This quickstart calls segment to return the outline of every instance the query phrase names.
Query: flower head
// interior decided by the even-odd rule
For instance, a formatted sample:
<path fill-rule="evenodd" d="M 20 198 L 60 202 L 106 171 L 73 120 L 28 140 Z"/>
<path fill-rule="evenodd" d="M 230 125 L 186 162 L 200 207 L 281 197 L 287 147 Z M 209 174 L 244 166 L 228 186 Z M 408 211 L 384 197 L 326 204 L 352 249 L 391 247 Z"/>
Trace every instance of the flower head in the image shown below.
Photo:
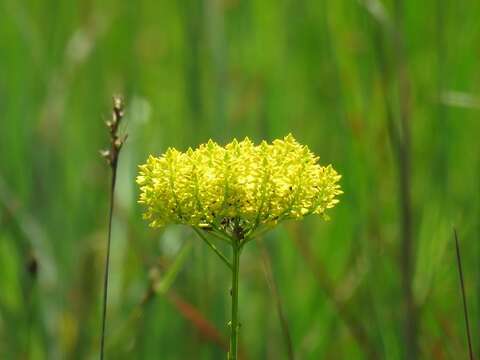
<path fill-rule="evenodd" d="M 213 226 L 227 232 L 232 223 L 247 233 L 251 233 L 260 226 L 272 226 L 285 219 L 300 219 L 311 214 L 325 215 L 325 211 L 338 203 L 336 196 L 342 193 L 338 182 L 341 176 L 330 166 L 319 166 L 317 157 L 305 146 L 298 143 L 290 134 L 282 140 L 276 140 L 270 144 L 264 141 L 256 146 L 247 138 L 239 142 L 235 139 L 230 143 L 223 147 L 211 140 L 194 150 L 190 148 L 184 153 L 170 147 L 161 157 L 150 156 L 145 164 L 141 165 L 137 182 L 141 190 L 139 202 L 145 206 L 144 218 L 150 221 L 150 226 L 159 227 L 172 223 L 178 223 L 201 227 Z"/>

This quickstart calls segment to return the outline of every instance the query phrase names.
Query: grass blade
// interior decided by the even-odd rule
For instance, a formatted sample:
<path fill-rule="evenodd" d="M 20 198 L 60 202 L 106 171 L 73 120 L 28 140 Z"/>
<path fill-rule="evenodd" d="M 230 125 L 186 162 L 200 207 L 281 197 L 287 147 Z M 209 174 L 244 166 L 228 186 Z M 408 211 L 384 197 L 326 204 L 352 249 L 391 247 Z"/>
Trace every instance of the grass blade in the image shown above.
<path fill-rule="evenodd" d="M 456 250 L 457 264 L 459 274 L 462 296 L 463 302 L 463 306 L 465 321 L 467 337 L 468 346 L 469 350 L 469 359 L 472 360 L 474 359 L 472 347 L 471 336 L 470 328 L 469 323 L 468 309 L 464 283 L 460 251 L 458 237 L 455 227 L 453 230 L 454 234 Z"/>

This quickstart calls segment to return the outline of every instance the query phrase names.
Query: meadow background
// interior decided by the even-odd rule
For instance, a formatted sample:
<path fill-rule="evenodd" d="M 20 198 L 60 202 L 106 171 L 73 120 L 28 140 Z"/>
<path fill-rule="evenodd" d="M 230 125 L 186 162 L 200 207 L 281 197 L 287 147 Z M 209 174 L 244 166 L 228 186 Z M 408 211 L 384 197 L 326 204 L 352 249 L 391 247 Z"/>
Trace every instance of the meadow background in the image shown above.
<path fill-rule="evenodd" d="M 124 94 L 127 106 L 122 132 L 130 134 L 120 159 L 112 244 L 112 257 L 106 342 L 108 359 L 224 359 L 230 313 L 229 274 L 191 230 L 181 226 L 152 231 L 142 219 L 135 179 L 137 167 L 150 154 L 160 154 L 170 145 L 183 150 L 211 139 L 224 143 L 233 137 L 271 140 L 291 133 L 343 174 L 341 203 L 332 211 L 329 223 L 313 217 L 301 223 L 286 223 L 246 248 L 241 264 L 240 305 L 242 359 L 462 359 L 468 356 L 452 229 L 456 225 L 460 238 L 475 353 L 480 356 L 480 179 L 480 2 L 471 0 L 384 0 L 304 0 L 66 1 L 0 0 L 0 359 L 97 359 L 99 346 L 103 271 L 107 228 L 109 169 L 97 151 L 108 146 L 104 121 L 110 117 L 112 94 Z"/>

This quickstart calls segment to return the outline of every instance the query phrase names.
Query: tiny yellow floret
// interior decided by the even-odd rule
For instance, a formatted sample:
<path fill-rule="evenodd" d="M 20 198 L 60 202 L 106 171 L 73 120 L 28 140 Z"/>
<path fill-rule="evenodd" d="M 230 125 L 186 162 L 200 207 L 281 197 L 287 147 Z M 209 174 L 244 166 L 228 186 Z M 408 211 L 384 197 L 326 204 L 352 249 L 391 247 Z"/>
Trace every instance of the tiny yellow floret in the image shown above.
<path fill-rule="evenodd" d="M 319 166 L 317 157 L 305 146 L 298 143 L 291 134 L 280 140 L 276 140 L 270 144 L 264 141 L 255 146 L 247 137 L 242 141 L 235 140 L 223 147 L 211 140 L 194 150 L 190 148 L 184 153 L 170 147 L 161 157 L 150 156 L 145 163 L 139 167 L 139 174 L 136 180 L 140 188 L 140 196 L 139 201 L 145 208 L 144 218 L 149 221 L 151 226 L 160 227 L 173 223 L 185 224 L 202 228 L 210 226 L 224 229 L 233 220 L 246 232 L 251 232 L 260 226 L 272 226 L 285 219 L 300 219 L 311 214 L 318 214 L 325 217 L 325 211 L 338 203 L 337 196 L 342 193 L 338 182 L 341 177 L 331 166 Z"/>

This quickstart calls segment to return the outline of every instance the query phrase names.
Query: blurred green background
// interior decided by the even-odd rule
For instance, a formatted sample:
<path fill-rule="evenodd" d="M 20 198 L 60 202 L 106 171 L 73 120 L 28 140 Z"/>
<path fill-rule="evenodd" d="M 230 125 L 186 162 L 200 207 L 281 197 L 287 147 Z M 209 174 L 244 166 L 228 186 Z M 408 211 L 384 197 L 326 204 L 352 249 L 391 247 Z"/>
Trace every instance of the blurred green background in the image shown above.
<path fill-rule="evenodd" d="M 480 158 L 478 138 L 480 131 L 480 1 L 305 0 L 65 1 L 0 1 L 0 359 L 97 359 L 100 339 L 102 283 L 107 229 L 109 170 L 97 152 L 109 144 L 104 122 L 110 115 L 112 94 L 124 94 L 127 106 L 123 131 L 130 135 L 121 155 L 114 219 L 106 344 L 108 359 L 224 359 L 230 318 L 229 277 L 222 264 L 187 227 L 170 227 L 162 231 L 150 229 L 142 219 L 134 181 L 138 165 L 150 154 L 160 154 L 169 146 L 185 149 L 211 139 L 224 143 L 233 137 L 271 140 L 291 133 L 341 173 L 344 194 L 327 223 L 312 217 L 301 223 L 286 223 L 247 248 L 242 258 L 240 291 L 241 347 L 242 359 L 461 359 L 468 356 L 452 229 L 455 224 L 459 232 L 475 351 L 480 355 L 478 338 L 480 319 Z"/>

